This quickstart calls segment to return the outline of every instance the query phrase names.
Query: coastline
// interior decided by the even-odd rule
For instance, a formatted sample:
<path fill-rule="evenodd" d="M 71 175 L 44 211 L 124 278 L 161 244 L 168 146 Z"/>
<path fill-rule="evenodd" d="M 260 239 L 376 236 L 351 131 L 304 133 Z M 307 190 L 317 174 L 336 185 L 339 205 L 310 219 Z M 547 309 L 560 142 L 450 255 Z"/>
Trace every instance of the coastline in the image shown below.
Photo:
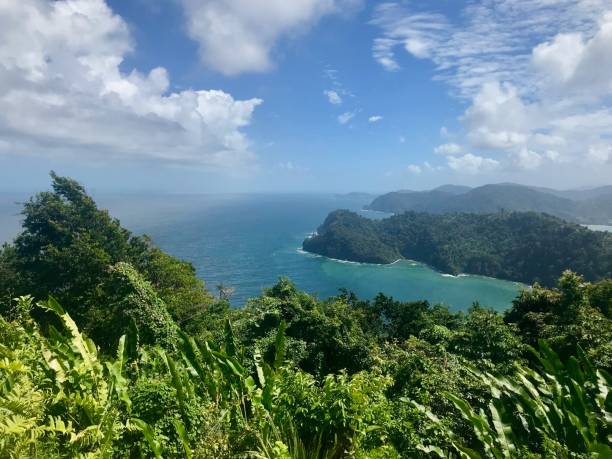
<path fill-rule="evenodd" d="M 425 263 L 410 259 L 404 258 L 397 259 L 393 262 L 384 264 L 378 263 L 359 262 L 347 260 L 338 259 L 315 253 L 306 251 L 301 247 L 297 247 L 296 252 L 300 254 L 315 257 L 323 258 L 337 263 L 369 266 L 388 267 L 392 266 L 398 263 L 405 262 L 410 264 L 410 266 L 423 266 L 437 273 L 442 277 L 458 279 L 463 278 L 478 278 L 509 282 L 519 286 L 530 288 L 529 284 L 518 281 L 477 274 L 463 273 L 459 273 L 455 275 L 443 272 Z"/>
<path fill-rule="evenodd" d="M 328 260 L 340 263 L 347 264 L 378 266 L 384 267 L 387 266 L 391 266 L 401 261 L 411 261 L 413 260 L 399 259 L 395 260 L 394 262 L 382 264 L 383 263 L 375 263 L 359 262 L 347 260 L 338 259 L 315 253 L 304 250 L 302 247 L 298 247 L 296 250 L 297 253 L 314 257 L 324 258 Z M 415 263 L 419 262 L 414 261 Z"/>

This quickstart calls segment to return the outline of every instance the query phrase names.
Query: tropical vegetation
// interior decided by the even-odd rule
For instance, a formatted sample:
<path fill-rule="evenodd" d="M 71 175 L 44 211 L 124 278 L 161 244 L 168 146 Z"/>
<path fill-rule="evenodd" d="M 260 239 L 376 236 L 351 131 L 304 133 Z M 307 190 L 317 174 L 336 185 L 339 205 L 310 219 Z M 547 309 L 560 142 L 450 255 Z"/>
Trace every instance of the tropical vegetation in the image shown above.
<path fill-rule="evenodd" d="M 552 287 L 564 270 L 569 269 L 582 274 L 587 280 L 594 281 L 612 277 L 612 233 L 597 231 L 544 214 L 532 212 L 501 212 L 490 214 L 469 214 L 465 213 L 439 214 L 408 212 L 380 220 L 367 219 L 347 210 L 338 210 L 329 214 L 314 236 L 303 241 L 304 250 L 333 258 L 359 262 L 390 263 L 403 258 L 425 263 L 442 272 L 456 275 L 461 273 L 483 275 L 527 283 L 537 283 Z"/>
<path fill-rule="evenodd" d="M 226 296 L 209 293 L 190 265 L 163 253 L 146 238 L 131 235 L 97 206 L 77 182 L 53 175 L 53 190 L 36 196 L 24 206 L 24 228 L 13 244 L 4 245 L 0 254 L 0 457 L 29 458 L 89 457 L 274 458 L 605 458 L 612 457 L 612 280 L 589 282 L 576 273 L 565 271 L 552 289 L 535 285 L 521 293 L 503 315 L 476 303 L 465 313 L 423 301 L 402 302 L 381 294 L 372 300 L 362 300 L 346 290 L 324 300 L 300 291 L 285 278 L 240 308 L 230 308 Z"/>

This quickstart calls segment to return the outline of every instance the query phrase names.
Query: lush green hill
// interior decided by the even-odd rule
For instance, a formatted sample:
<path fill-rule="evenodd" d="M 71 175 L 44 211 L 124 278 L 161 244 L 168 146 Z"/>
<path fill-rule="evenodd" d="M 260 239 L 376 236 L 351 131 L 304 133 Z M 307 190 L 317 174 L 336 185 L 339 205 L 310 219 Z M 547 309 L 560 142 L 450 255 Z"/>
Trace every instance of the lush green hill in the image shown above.
<path fill-rule="evenodd" d="M 398 191 L 379 196 L 370 203 L 368 209 L 394 213 L 413 211 L 436 213 L 462 212 L 481 213 L 493 213 L 502 210 L 544 212 L 571 221 L 583 223 L 594 223 L 605 224 L 612 221 L 612 187 L 602 187 L 590 190 L 562 191 L 511 184 L 491 184 L 471 189 L 452 185 L 446 185 L 430 191 Z"/>
<path fill-rule="evenodd" d="M 609 277 L 612 273 L 612 234 L 593 231 L 548 215 L 531 212 L 507 212 L 492 214 L 435 214 L 407 212 L 379 221 L 368 220 L 349 211 L 340 210 L 330 214 L 315 236 L 303 241 L 304 250 L 334 258 L 361 262 L 388 263 L 402 257 L 426 263 L 444 272 L 453 274 L 464 273 L 477 274 L 531 283 L 537 281 L 549 285 L 566 269 L 578 270 L 591 280 Z"/>
<path fill-rule="evenodd" d="M 472 188 L 470 187 L 458 185 L 448 184 L 444 185 L 434 188 L 434 191 L 440 191 L 456 195 L 462 194 L 467 192 L 471 190 Z"/>

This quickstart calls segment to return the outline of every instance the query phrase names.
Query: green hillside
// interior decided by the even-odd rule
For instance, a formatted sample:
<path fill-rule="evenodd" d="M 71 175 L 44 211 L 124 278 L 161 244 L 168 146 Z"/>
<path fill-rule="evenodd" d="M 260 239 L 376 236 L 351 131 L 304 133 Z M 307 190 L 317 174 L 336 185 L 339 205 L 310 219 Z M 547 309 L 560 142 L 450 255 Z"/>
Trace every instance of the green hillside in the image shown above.
<path fill-rule="evenodd" d="M 318 230 L 317 235 L 303 241 L 304 250 L 333 258 L 358 262 L 389 263 L 402 258 L 423 262 L 443 272 L 453 274 L 463 273 L 484 275 L 528 283 L 537 282 L 552 286 L 563 270 L 570 269 L 583 273 L 590 281 L 612 276 L 612 234 L 593 231 L 548 215 L 531 212 L 506 212 L 491 214 L 435 214 L 407 212 L 377 221 L 367 219 L 349 211 L 340 210 L 331 213 Z"/>

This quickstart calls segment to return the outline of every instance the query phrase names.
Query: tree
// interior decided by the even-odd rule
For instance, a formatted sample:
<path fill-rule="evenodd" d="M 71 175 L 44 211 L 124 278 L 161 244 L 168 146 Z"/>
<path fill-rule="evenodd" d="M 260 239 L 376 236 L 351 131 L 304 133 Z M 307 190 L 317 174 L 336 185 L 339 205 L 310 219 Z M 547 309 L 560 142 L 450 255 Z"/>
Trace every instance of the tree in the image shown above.
<path fill-rule="evenodd" d="M 534 346 L 543 338 L 564 358 L 569 358 L 577 345 L 582 346 L 590 358 L 603 368 L 612 370 L 612 321 L 602 313 L 610 299 L 608 291 L 610 281 L 606 280 L 593 284 L 586 283 L 582 277 L 570 271 L 566 271 L 559 279 L 559 288 L 547 289 L 535 284 L 531 289 L 525 289 L 513 302 L 513 307 L 505 314 L 505 321 L 517 328 L 524 343 Z"/>
<path fill-rule="evenodd" d="M 50 294 L 59 300 L 79 324 L 87 329 L 94 324 L 91 317 L 108 316 L 109 300 L 100 295 L 100 285 L 111 283 L 112 272 L 110 268 L 118 263 L 128 263 L 146 279 L 171 313 L 173 318 L 191 332 L 197 334 L 205 320 L 206 312 L 213 302 L 213 298 L 205 288 L 203 281 L 199 280 L 192 265 L 168 255 L 153 245 L 147 236 L 134 236 L 105 210 L 100 209 L 79 183 L 72 179 L 51 172 L 52 191 L 40 192 L 23 205 L 23 230 L 17 237 L 13 245 L 6 245 L 0 252 L 0 305 L 7 303 L 11 297 L 31 293 L 36 299 L 46 299 Z M 49 317 L 39 314 L 39 319 L 45 321 Z"/>
<path fill-rule="evenodd" d="M 94 339 L 106 349 L 113 348 L 121 335 L 126 334 L 131 326 L 136 328 L 139 344 L 157 344 L 166 348 L 171 348 L 175 345 L 178 335 L 178 327 L 168 312 L 165 303 L 157 294 L 150 283 L 146 280 L 128 263 L 121 262 L 109 268 L 109 275 L 106 281 L 99 286 L 98 294 L 104 301 L 107 307 L 90 310 L 87 323 Z"/>

